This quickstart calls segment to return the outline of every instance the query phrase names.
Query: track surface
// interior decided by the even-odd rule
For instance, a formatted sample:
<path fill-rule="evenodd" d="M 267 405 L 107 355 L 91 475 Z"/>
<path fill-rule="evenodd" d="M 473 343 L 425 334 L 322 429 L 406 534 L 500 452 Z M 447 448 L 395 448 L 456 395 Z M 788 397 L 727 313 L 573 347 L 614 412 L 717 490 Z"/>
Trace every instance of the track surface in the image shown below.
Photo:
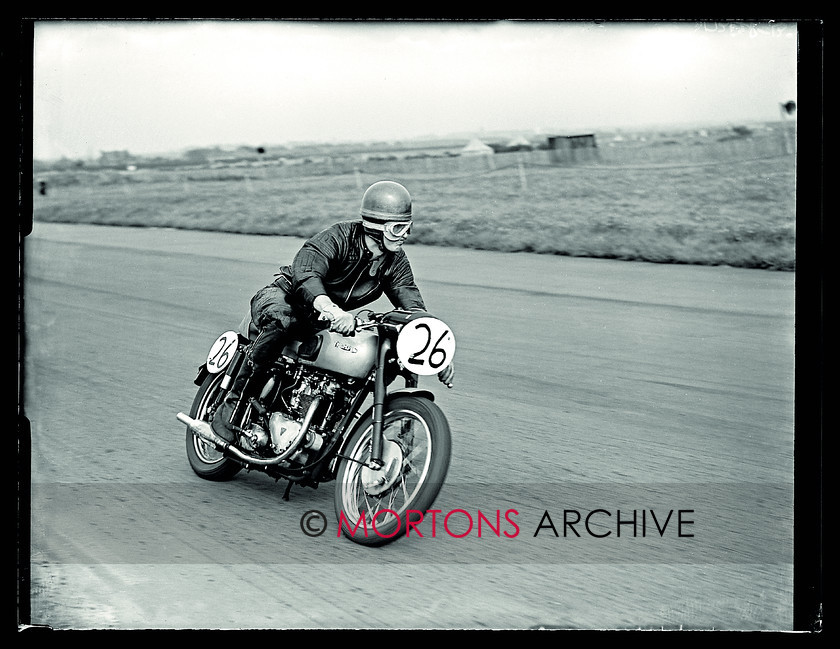
<path fill-rule="evenodd" d="M 284 486 L 259 473 L 242 473 L 228 484 L 199 481 L 187 464 L 177 411 L 188 411 L 194 394 L 193 373 L 218 333 L 236 326 L 253 294 L 296 252 L 301 240 L 191 232 L 37 224 L 25 247 L 25 413 L 31 421 L 31 622 L 59 629 L 314 629 L 497 628 L 648 629 L 791 629 L 792 621 L 793 381 L 794 277 L 792 273 L 659 265 L 409 246 L 407 250 L 430 309 L 457 332 L 456 387 L 448 391 L 432 378 L 420 383 L 434 391 L 453 428 L 453 458 L 435 531 L 370 550 L 335 537 L 331 485 L 292 490 L 289 502 L 281 500 Z M 300 520 L 311 509 L 328 514 L 330 528 L 314 539 L 302 534 Z M 479 509 L 500 531 L 477 528 Z M 582 516 L 571 530 L 563 525 L 565 511 Z M 441 520 L 451 511 L 448 533 Z"/>

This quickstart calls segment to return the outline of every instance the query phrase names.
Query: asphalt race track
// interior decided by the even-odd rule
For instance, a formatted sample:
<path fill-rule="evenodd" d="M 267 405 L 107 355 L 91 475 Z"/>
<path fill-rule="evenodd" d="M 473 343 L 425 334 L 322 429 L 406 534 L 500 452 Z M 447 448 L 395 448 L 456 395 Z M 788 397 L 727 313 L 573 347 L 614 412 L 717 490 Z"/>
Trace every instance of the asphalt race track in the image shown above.
<path fill-rule="evenodd" d="M 193 474 L 184 455 L 184 427 L 174 415 L 189 408 L 196 389 L 191 379 L 218 334 L 237 325 L 252 295 L 296 252 L 301 240 L 166 230 L 37 224 L 24 249 L 24 412 L 31 422 L 31 623 L 59 629 L 791 629 L 793 616 L 793 541 L 794 273 L 665 265 L 410 246 L 407 250 L 429 309 L 452 326 L 457 340 L 455 388 L 425 378 L 453 429 L 453 457 L 447 482 L 438 500 L 436 525 L 379 549 L 366 548 L 336 537 L 331 484 L 292 490 L 289 502 L 281 499 L 285 485 L 253 471 L 224 484 L 205 483 Z M 301 520 L 314 509 L 328 515 L 327 531 L 316 538 L 302 533 Z"/>

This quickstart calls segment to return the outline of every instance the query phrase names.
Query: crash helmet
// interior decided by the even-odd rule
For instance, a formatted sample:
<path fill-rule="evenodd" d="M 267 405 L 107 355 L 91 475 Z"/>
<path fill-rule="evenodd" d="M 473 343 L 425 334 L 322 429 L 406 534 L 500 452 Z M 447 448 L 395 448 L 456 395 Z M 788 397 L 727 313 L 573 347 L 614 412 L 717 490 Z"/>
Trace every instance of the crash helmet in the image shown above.
<path fill-rule="evenodd" d="M 394 181 L 379 181 L 370 186 L 365 192 L 362 200 L 360 212 L 365 231 L 378 241 L 382 239 L 383 235 L 394 235 L 398 237 L 409 231 L 412 221 L 412 200 L 410 194 L 404 186 Z"/>

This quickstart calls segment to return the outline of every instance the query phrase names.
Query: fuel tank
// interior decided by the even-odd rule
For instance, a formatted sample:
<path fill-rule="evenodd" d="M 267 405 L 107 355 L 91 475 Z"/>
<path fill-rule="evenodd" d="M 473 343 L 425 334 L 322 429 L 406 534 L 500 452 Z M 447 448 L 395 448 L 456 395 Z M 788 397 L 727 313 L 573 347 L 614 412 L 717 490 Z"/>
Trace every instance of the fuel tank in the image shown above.
<path fill-rule="evenodd" d="M 300 362 L 321 369 L 357 378 L 365 378 L 375 365 L 378 345 L 378 336 L 375 332 L 367 331 L 358 332 L 353 336 L 346 336 L 325 330 L 319 332 L 307 341 L 302 342 L 297 351 L 297 355 Z"/>

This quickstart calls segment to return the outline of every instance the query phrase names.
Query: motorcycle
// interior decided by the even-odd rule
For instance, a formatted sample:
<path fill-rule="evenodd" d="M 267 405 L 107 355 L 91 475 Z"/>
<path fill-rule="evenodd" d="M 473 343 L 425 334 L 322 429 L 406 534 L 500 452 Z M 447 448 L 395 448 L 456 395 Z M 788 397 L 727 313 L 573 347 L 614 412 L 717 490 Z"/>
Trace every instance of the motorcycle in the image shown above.
<path fill-rule="evenodd" d="M 283 498 L 287 501 L 293 484 L 314 488 L 335 480 L 334 507 L 341 535 L 357 543 L 373 547 L 393 541 L 435 503 L 449 468 L 452 431 L 432 392 L 419 387 L 419 376 L 437 374 L 452 362 L 456 345 L 452 330 L 441 320 L 426 312 L 395 310 L 383 313 L 365 312 L 356 318 L 356 331 L 347 337 L 325 328 L 306 341 L 291 341 L 273 364 L 259 391 L 247 390 L 259 397 L 238 399 L 228 426 L 236 433 L 231 443 L 216 434 L 210 425 L 245 360 L 248 346 L 259 333 L 247 315 L 236 330 L 225 331 L 214 341 L 193 382 L 199 387 L 188 416 L 180 411 L 176 418 L 187 425 L 186 452 L 192 471 L 207 481 L 228 481 L 243 469 L 261 471 L 272 477 L 288 481 Z M 405 386 L 390 389 L 397 378 L 402 378 Z"/>

